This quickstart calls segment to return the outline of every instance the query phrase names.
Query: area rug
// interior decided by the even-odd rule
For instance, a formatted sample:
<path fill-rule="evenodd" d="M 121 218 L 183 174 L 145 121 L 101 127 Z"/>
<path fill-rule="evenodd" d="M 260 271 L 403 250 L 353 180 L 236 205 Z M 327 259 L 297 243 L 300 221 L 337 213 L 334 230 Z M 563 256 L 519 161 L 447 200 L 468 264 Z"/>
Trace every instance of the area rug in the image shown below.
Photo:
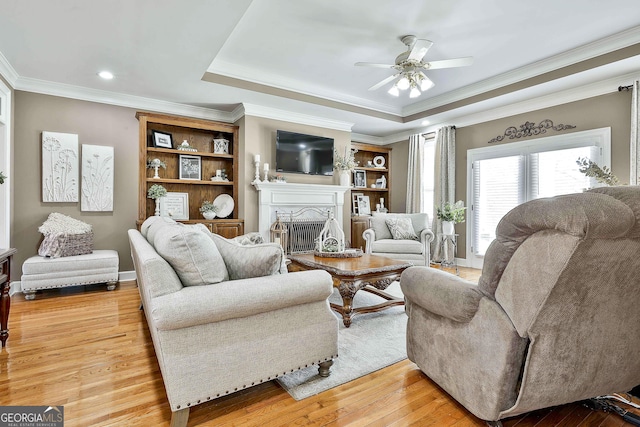
<path fill-rule="evenodd" d="M 331 368 L 331 375 L 326 378 L 319 377 L 317 366 L 312 366 L 278 378 L 280 384 L 295 400 L 301 400 L 350 381 L 406 359 L 406 343 L 405 338 L 407 318 L 403 306 L 397 306 L 379 312 L 359 315 L 353 318 L 350 328 L 345 327 L 340 316 L 338 340 L 338 357 Z M 374 305 L 384 301 L 382 298 L 365 291 L 359 291 L 354 298 L 354 306 Z M 385 291 L 397 297 L 402 295 L 398 282 L 394 282 Z M 341 299 L 336 289 L 330 298 L 331 303 L 341 304 Z"/>

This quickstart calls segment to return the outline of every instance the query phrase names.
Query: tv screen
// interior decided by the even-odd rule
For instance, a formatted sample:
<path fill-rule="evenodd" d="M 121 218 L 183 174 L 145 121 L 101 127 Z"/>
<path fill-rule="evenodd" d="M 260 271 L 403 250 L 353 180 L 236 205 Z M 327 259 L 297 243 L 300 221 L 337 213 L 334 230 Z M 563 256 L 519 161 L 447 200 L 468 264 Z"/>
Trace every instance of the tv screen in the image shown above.
<path fill-rule="evenodd" d="M 301 173 L 313 175 L 333 175 L 333 159 L 334 139 L 330 138 L 302 134 L 278 130 L 276 136 L 276 172 L 286 172 Z"/>

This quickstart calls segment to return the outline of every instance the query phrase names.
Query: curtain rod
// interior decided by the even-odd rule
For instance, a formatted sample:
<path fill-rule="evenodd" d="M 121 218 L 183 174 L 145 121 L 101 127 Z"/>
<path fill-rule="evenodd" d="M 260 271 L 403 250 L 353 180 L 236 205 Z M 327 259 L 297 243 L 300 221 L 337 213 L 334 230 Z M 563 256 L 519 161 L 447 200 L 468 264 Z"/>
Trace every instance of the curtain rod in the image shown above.
<path fill-rule="evenodd" d="M 425 138 L 430 138 L 428 137 L 435 138 L 437 132 L 433 131 L 432 132 L 424 133 L 421 135 Z M 456 130 L 456 126 L 454 125 L 453 125 L 450 127 L 454 130 Z"/>
<path fill-rule="evenodd" d="M 619 86 L 618 89 L 619 92 L 626 91 L 630 91 L 633 87 L 633 85 L 630 85 L 626 86 Z"/>

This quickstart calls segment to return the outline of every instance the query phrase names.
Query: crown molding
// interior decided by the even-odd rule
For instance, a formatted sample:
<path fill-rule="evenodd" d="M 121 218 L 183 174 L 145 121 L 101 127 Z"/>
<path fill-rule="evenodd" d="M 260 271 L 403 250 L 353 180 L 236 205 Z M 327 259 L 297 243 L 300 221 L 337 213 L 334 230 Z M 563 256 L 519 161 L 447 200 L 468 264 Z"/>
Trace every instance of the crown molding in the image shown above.
<path fill-rule="evenodd" d="M 461 88 L 432 98 L 427 100 L 409 105 L 402 110 L 402 116 L 405 117 L 455 102 L 531 78 L 605 54 L 636 44 L 640 42 L 640 26 L 638 26 L 565 52 L 553 56 L 545 59 Z"/>
<path fill-rule="evenodd" d="M 15 84 L 19 76 L 15 70 L 8 61 L 4 55 L 0 51 L 0 76 L 4 77 L 11 87 L 15 88 Z"/>
<path fill-rule="evenodd" d="M 365 134 L 356 133 L 352 133 L 351 136 L 351 140 L 354 142 L 358 142 L 376 145 L 385 145 L 384 138 Z"/>
<path fill-rule="evenodd" d="M 388 104 L 373 101 L 358 97 L 346 95 L 342 93 L 325 89 L 317 86 L 312 86 L 281 76 L 272 73 L 260 72 L 260 78 L 255 78 L 255 68 L 230 63 L 220 60 L 215 60 L 208 69 L 207 72 L 243 81 L 294 92 L 305 95 L 322 98 L 329 101 L 341 103 L 397 116 L 401 116 L 402 109 Z"/>
<path fill-rule="evenodd" d="M 100 103 L 171 114 L 181 115 L 196 118 L 226 122 L 232 123 L 232 114 L 228 112 L 149 98 L 83 87 L 29 78 L 19 77 L 14 85 L 14 89 L 18 90 Z"/>
<path fill-rule="evenodd" d="M 252 116 L 312 126 L 331 129 L 340 131 L 351 132 L 354 123 L 334 120 L 284 110 L 253 104 L 243 103 L 234 110 L 231 114 L 234 123 L 243 116 Z"/>

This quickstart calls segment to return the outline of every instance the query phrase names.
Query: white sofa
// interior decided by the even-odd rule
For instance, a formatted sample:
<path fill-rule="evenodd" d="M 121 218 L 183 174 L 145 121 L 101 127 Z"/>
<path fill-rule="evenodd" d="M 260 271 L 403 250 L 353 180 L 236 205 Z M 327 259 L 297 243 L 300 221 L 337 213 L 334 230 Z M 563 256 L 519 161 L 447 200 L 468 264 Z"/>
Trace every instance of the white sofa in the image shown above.
<path fill-rule="evenodd" d="M 365 252 L 370 254 L 382 256 L 412 263 L 413 265 L 424 266 L 429 266 L 430 262 L 430 245 L 434 238 L 434 234 L 430 229 L 428 214 L 424 213 L 405 214 L 403 213 L 391 213 L 387 214 L 374 212 L 370 220 L 370 227 L 363 232 L 363 237 L 366 243 Z M 415 234 L 415 239 L 400 239 L 394 238 L 386 220 L 396 220 L 401 219 L 410 221 L 412 230 Z"/>
<path fill-rule="evenodd" d="M 131 248 L 141 298 L 172 412 L 172 425 L 186 426 L 190 407 L 275 378 L 279 376 L 318 363 L 320 376 L 328 376 L 333 357 L 337 357 L 338 320 L 329 307 L 328 298 L 333 288 L 330 275 L 322 270 L 287 273 L 282 249 L 276 244 L 243 245 L 210 233 L 203 227 L 189 226 L 156 216 L 145 221 L 140 230 L 128 230 Z M 219 283 L 206 283 L 217 279 Z"/>

